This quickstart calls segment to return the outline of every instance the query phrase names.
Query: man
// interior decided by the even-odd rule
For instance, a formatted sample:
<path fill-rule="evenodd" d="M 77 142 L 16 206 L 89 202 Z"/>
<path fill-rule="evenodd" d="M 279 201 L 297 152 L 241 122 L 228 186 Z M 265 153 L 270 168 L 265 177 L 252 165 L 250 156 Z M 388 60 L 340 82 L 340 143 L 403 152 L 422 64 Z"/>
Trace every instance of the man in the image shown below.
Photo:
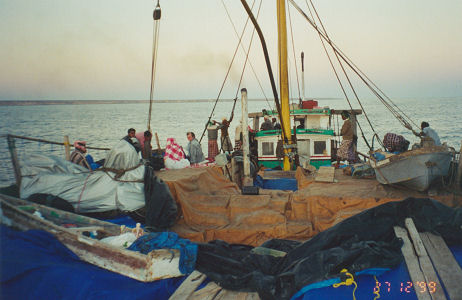
<path fill-rule="evenodd" d="M 272 122 L 270 120 L 268 115 L 265 115 L 264 117 L 264 121 L 261 126 L 260 129 L 261 131 L 272 130 L 274 129 L 273 126 Z"/>
<path fill-rule="evenodd" d="M 354 131 L 350 118 L 350 113 L 344 110 L 341 114 L 342 120 L 344 120 L 344 123 L 341 129 L 340 135 L 342 136 L 342 141 L 337 151 L 337 164 L 338 166 L 341 160 L 347 160 L 349 164 L 354 164 L 357 160 L 357 155 L 355 152 L 355 140 L 358 138 L 354 135 Z"/>
<path fill-rule="evenodd" d="M 232 114 L 230 119 L 229 122 L 226 118 L 222 118 L 222 122 L 220 123 L 214 120 L 213 123 L 219 125 L 218 127 L 221 131 L 221 147 L 224 153 L 233 151 L 233 147 L 229 136 L 228 130 L 231 122 L 233 118 L 234 114 Z"/>
<path fill-rule="evenodd" d="M 144 142 L 142 148 L 142 158 L 145 159 L 150 159 L 152 155 L 152 147 L 151 143 L 152 139 L 152 133 L 149 131 L 145 131 L 144 134 Z"/>
<path fill-rule="evenodd" d="M 139 141 L 136 139 L 135 134 L 136 136 L 136 131 L 134 128 L 130 128 L 127 132 L 127 136 L 123 137 L 122 139 L 126 141 L 134 147 L 137 152 L 139 152 L 141 151 L 141 147 Z"/>
<path fill-rule="evenodd" d="M 187 133 L 187 138 L 189 142 L 187 146 L 187 149 L 189 154 L 188 158 L 191 164 L 196 164 L 201 162 L 205 160 L 205 158 L 203 154 L 201 146 L 198 141 L 195 137 L 195 135 L 192 131 Z"/>
<path fill-rule="evenodd" d="M 74 150 L 71 154 L 70 158 L 70 162 L 71 162 L 84 167 L 90 170 L 91 170 L 91 168 L 85 157 L 85 153 L 87 152 L 86 147 L 86 142 L 84 141 L 75 141 L 74 144 Z"/>
<path fill-rule="evenodd" d="M 442 145 L 441 144 L 440 139 L 438 135 L 435 130 L 432 129 L 429 125 L 429 123 L 424 121 L 424 122 L 421 123 L 421 128 L 422 132 L 418 133 L 413 130 L 413 132 L 416 136 L 423 137 L 429 137 L 433 140 L 435 145 L 438 146 Z"/>
<path fill-rule="evenodd" d="M 272 120 L 273 129 L 278 130 L 282 129 L 281 128 L 281 126 L 277 121 L 277 119 L 273 117 Z"/>

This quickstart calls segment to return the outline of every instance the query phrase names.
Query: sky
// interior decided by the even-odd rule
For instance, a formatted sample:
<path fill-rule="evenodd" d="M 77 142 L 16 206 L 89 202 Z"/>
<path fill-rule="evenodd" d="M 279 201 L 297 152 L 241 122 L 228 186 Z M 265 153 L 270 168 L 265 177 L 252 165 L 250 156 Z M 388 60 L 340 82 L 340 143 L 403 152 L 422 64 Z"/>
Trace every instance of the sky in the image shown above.
<path fill-rule="evenodd" d="M 0 0 L 0 100 L 114 100 L 149 99 L 153 34 L 152 12 L 156 2 L 152 0 L 97 0 Z M 350 0 L 312 0 L 331 38 L 389 97 L 462 97 L 462 0 Z M 239 0 L 160 0 L 162 11 L 159 40 L 159 50 L 156 72 L 155 99 L 212 99 L 217 97 L 238 41 L 223 4 L 225 3 L 239 34 L 245 26 L 246 14 Z M 294 8 L 289 5 L 294 38 L 294 49 L 289 39 L 291 95 L 298 98 L 295 62 L 300 69 L 300 52 L 305 51 L 305 81 L 307 97 L 343 97 L 316 33 Z M 271 97 L 271 89 L 260 43 L 255 34 L 249 57 L 256 74 L 247 65 L 241 87 L 246 87 L 251 98 Z M 263 0 L 258 19 L 268 46 L 273 70 L 277 73 L 277 55 L 276 0 Z M 222 93 L 222 98 L 235 98 L 245 58 L 240 49 Z M 243 40 L 243 47 L 248 48 L 253 27 L 248 24 Z M 306 0 L 296 0 L 302 9 L 307 11 Z M 367 91 L 358 85 L 358 90 L 368 97 Z M 255 0 L 254 15 L 261 1 Z M 252 6 L 253 0 L 246 0 Z"/>

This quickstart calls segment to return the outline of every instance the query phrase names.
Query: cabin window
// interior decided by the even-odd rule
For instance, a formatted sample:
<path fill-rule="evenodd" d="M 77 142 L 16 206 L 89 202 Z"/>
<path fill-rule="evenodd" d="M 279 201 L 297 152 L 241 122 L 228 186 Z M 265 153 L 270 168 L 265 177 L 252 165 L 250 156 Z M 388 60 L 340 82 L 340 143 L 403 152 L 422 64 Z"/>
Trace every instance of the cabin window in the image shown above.
<path fill-rule="evenodd" d="M 262 155 L 274 155 L 274 143 L 272 142 L 262 142 Z"/>
<path fill-rule="evenodd" d="M 314 144 L 314 154 L 317 155 L 324 154 L 324 153 L 326 149 L 326 142 L 324 141 L 315 141 Z"/>

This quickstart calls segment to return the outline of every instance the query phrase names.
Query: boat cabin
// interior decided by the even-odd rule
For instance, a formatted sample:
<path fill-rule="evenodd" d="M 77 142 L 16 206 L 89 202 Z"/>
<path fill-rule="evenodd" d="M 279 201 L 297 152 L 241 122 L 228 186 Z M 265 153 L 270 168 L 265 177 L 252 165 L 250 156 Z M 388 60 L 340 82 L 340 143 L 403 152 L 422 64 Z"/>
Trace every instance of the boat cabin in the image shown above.
<path fill-rule="evenodd" d="M 291 128 L 292 135 L 295 135 L 297 144 L 297 152 L 299 157 L 300 165 L 305 165 L 310 164 L 318 168 L 322 166 L 330 165 L 338 147 L 338 141 L 334 137 L 334 123 L 333 115 L 340 114 L 342 110 L 338 111 L 334 111 L 328 107 L 322 107 L 314 106 L 307 109 L 303 102 L 302 105 L 292 105 L 290 110 Z M 249 118 L 253 119 L 252 128 L 255 132 L 255 139 L 257 144 L 257 148 L 259 165 L 270 168 L 274 168 L 282 165 L 283 160 L 282 135 L 281 129 L 265 130 L 260 130 L 260 119 L 267 115 L 271 118 L 276 118 L 278 124 L 280 121 L 277 111 L 262 111 L 264 112 L 249 113 Z M 361 110 L 353 110 L 352 113 L 354 124 L 356 124 L 356 114 L 360 114 Z"/>

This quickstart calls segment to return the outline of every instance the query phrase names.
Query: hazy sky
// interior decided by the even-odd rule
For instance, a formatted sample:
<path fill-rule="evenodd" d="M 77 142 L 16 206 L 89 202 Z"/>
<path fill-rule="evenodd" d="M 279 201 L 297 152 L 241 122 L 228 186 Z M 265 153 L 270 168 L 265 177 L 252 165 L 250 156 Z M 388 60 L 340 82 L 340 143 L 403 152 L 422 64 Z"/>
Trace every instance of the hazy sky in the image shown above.
<path fill-rule="evenodd" d="M 156 2 L 152 0 L 97 0 L 0 0 L 0 100 L 36 99 L 149 99 L 152 41 L 152 11 Z M 351 59 L 391 97 L 439 97 L 462 96 L 462 0 L 327 0 L 319 1 L 313 0 L 331 37 Z M 208 99 L 216 97 L 237 43 L 237 38 L 228 19 L 221 0 L 161 0 L 162 13 L 155 99 Z M 307 96 L 324 97 L 342 97 L 341 93 L 315 32 L 295 9 L 291 8 L 297 61 L 301 51 L 305 51 Z M 271 55 L 273 70 L 277 71 L 275 0 L 263 0 L 259 21 L 265 35 Z M 266 94 L 272 95 L 259 40 L 255 37 L 250 56 Z M 233 98 L 245 58 L 240 51 L 223 94 L 223 98 Z M 243 29 L 246 17 L 239 0 L 225 0 L 239 32 Z M 261 98 L 263 95 L 251 70 L 247 68 L 243 83 L 252 98 Z M 292 49 L 290 47 L 292 95 L 297 95 Z M 243 42 L 247 49 L 253 27 L 249 25 Z M 306 11 L 306 1 L 297 0 L 298 4 Z M 256 0 L 255 11 L 260 2 Z"/>

